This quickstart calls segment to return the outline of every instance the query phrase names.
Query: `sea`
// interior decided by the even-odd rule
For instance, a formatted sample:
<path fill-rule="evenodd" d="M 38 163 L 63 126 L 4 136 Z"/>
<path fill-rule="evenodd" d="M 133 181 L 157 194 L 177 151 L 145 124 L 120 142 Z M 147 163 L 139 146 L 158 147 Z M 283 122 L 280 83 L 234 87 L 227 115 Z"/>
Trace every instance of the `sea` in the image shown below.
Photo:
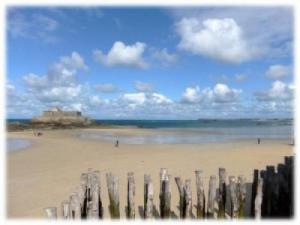
<path fill-rule="evenodd" d="M 192 144 L 212 142 L 223 142 L 235 140 L 242 140 L 251 139 L 255 140 L 259 138 L 263 141 L 263 139 L 285 139 L 294 140 L 294 120 L 289 118 L 284 119 L 209 119 L 187 120 L 96 120 L 96 124 L 124 126 L 132 126 L 153 131 L 148 134 L 141 132 L 141 134 L 129 135 L 116 134 L 108 129 L 107 131 L 96 132 L 82 131 L 78 136 L 79 138 L 88 139 L 97 139 L 111 142 L 115 142 L 117 139 L 120 143 L 133 144 Z M 21 119 L 8 119 L 8 123 L 14 122 L 27 123 L 31 120 Z"/>

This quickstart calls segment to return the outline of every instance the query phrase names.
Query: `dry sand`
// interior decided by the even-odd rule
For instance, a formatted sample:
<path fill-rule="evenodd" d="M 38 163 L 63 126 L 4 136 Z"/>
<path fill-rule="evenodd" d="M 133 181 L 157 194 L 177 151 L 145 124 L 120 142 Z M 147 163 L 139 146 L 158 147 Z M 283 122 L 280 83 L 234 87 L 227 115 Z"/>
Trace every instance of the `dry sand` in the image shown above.
<path fill-rule="evenodd" d="M 58 212 L 60 217 L 60 207 L 62 200 L 67 199 L 72 190 L 79 184 L 80 175 L 90 167 L 101 171 L 101 196 L 103 201 L 105 218 L 109 218 L 108 209 L 108 197 L 105 176 L 106 172 L 110 171 L 114 174 L 119 176 L 120 184 L 120 198 L 121 216 L 125 218 L 126 188 L 127 172 L 133 171 L 135 175 L 136 189 L 136 215 L 140 218 L 139 208 L 143 206 L 143 179 L 144 173 L 150 173 L 154 184 L 154 202 L 157 209 L 159 208 L 159 170 L 163 167 L 167 168 L 172 177 L 180 176 L 184 179 L 191 178 L 192 182 L 193 203 L 196 202 L 195 169 L 202 169 L 205 177 L 206 193 L 209 175 L 218 175 L 218 167 L 225 167 L 228 175 L 244 175 L 250 183 L 254 168 L 263 169 L 267 164 L 274 165 L 283 161 L 283 155 L 293 155 L 293 147 L 289 145 L 289 140 L 262 140 L 261 144 L 257 145 L 256 140 L 247 140 L 219 143 L 195 144 L 160 144 L 127 145 L 121 143 L 119 148 L 115 148 L 113 143 L 96 140 L 86 140 L 80 139 L 74 136 L 82 131 L 78 130 L 57 130 L 55 131 L 43 131 L 44 135 L 40 137 L 34 137 L 32 131 L 8 133 L 8 137 L 21 138 L 29 138 L 32 142 L 32 146 L 24 150 L 7 154 L 7 218 L 43 218 L 43 207 L 54 206 L 58 207 Z M 171 184 L 172 200 L 172 209 L 178 217 L 178 203 L 179 199 L 178 191 L 173 178 Z M 153 132 L 149 130 L 135 128 L 111 129 L 111 131 L 131 135 Z M 195 207 L 192 211 L 195 215 Z"/>

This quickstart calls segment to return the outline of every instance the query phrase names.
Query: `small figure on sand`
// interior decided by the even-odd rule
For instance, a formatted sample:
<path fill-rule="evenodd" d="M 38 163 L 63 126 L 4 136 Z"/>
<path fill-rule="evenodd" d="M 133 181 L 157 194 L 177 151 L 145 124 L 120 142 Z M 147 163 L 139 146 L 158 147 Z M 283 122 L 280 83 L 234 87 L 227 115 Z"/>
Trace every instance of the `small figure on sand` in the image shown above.
<path fill-rule="evenodd" d="M 119 147 L 119 142 L 120 141 L 116 140 L 115 145 L 115 147 Z"/>
<path fill-rule="evenodd" d="M 42 136 L 44 134 L 41 132 L 34 132 L 34 136 Z"/>
<path fill-rule="evenodd" d="M 257 140 L 258 145 L 259 143 L 260 145 L 261 140 L 259 137 Z"/>

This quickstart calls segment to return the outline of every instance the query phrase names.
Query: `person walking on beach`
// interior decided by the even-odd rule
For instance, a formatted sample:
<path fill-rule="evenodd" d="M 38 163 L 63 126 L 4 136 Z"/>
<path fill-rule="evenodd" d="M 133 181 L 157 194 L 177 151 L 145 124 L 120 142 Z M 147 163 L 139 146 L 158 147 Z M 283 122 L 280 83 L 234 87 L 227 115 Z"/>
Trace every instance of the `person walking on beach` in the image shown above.
<path fill-rule="evenodd" d="M 258 145 L 259 144 L 260 144 L 261 141 L 259 137 L 257 140 Z"/>
<path fill-rule="evenodd" d="M 119 147 L 119 142 L 120 141 L 116 140 L 115 145 L 115 147 Z"/>

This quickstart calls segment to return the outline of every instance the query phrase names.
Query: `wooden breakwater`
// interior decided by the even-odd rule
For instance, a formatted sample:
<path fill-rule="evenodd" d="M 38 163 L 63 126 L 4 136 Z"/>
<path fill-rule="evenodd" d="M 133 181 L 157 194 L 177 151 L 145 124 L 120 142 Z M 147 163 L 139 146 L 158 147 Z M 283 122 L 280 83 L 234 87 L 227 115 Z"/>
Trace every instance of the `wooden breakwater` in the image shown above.
<path fill-rule="evenodd" d="M 178 188 L 179 200 L 178 204 L 179 212 L 179 218 L 183 219 L 187 218 L 206 219 L 226 219 L 230 218 L 234 219 L 253 218 L 292 218 L 294 214 L 294 156 L 286 156 L 283 163 L 278 164 L 277 167 L 268 165 L 265 170 L 254 170 L 253 179 L 252 183 L 247 183 L 243 176 L 227 176 L 225 168 L 219 168 L 219 172 L 218 177 L 213 175 L 209 177 L 209 187 L 206 196 L 204 186 L 203 171 L 199 170 L 195 170 L 196 182 L 196 194 L 197 200 L 194 207 L 192 201 L 192 183 L 190 179 L 184 180 L 180 177 L 176 177 L 173 179 L 166 168 L 160 169 L 159 210 L 158 217 L 162 219 L 172 218 L 170 185 L 174 180 Z M 80 178 L 80 183 L 74 192 L 71 193 L 69 199 L 62 201 L 61 208 L 61 214 L 63 219 L 103 219 L 103 206 L 101 198 L 100 172 L 89 169 L 87 172 L 82 174 Z M 109 212 L 112 219 L 120 219 L 119 178 L 111 173 L 106 173 L 106 181 L 109 198 Z M 154 213 L 155 206 L 153 202 L 154 194 L 154 187 L 150 174 L 144 174 L 144 204 L 142 217 L 146 219 L 155 218 Z M 133 219 L 136 217 L 135 196 L 135 181 L 133 172 L 128 172 L 127 179 L 126 218 Z M 57 207 L 49 207 L 44 209 L 45 217 L 52 219 L 57 219 Z M 246 213 L 247 203 L 246 199 L 250 199 L 248 205 L 250 213 Z M 197 208 L 195 217 L 192 212 L 193 207 Z"/>

